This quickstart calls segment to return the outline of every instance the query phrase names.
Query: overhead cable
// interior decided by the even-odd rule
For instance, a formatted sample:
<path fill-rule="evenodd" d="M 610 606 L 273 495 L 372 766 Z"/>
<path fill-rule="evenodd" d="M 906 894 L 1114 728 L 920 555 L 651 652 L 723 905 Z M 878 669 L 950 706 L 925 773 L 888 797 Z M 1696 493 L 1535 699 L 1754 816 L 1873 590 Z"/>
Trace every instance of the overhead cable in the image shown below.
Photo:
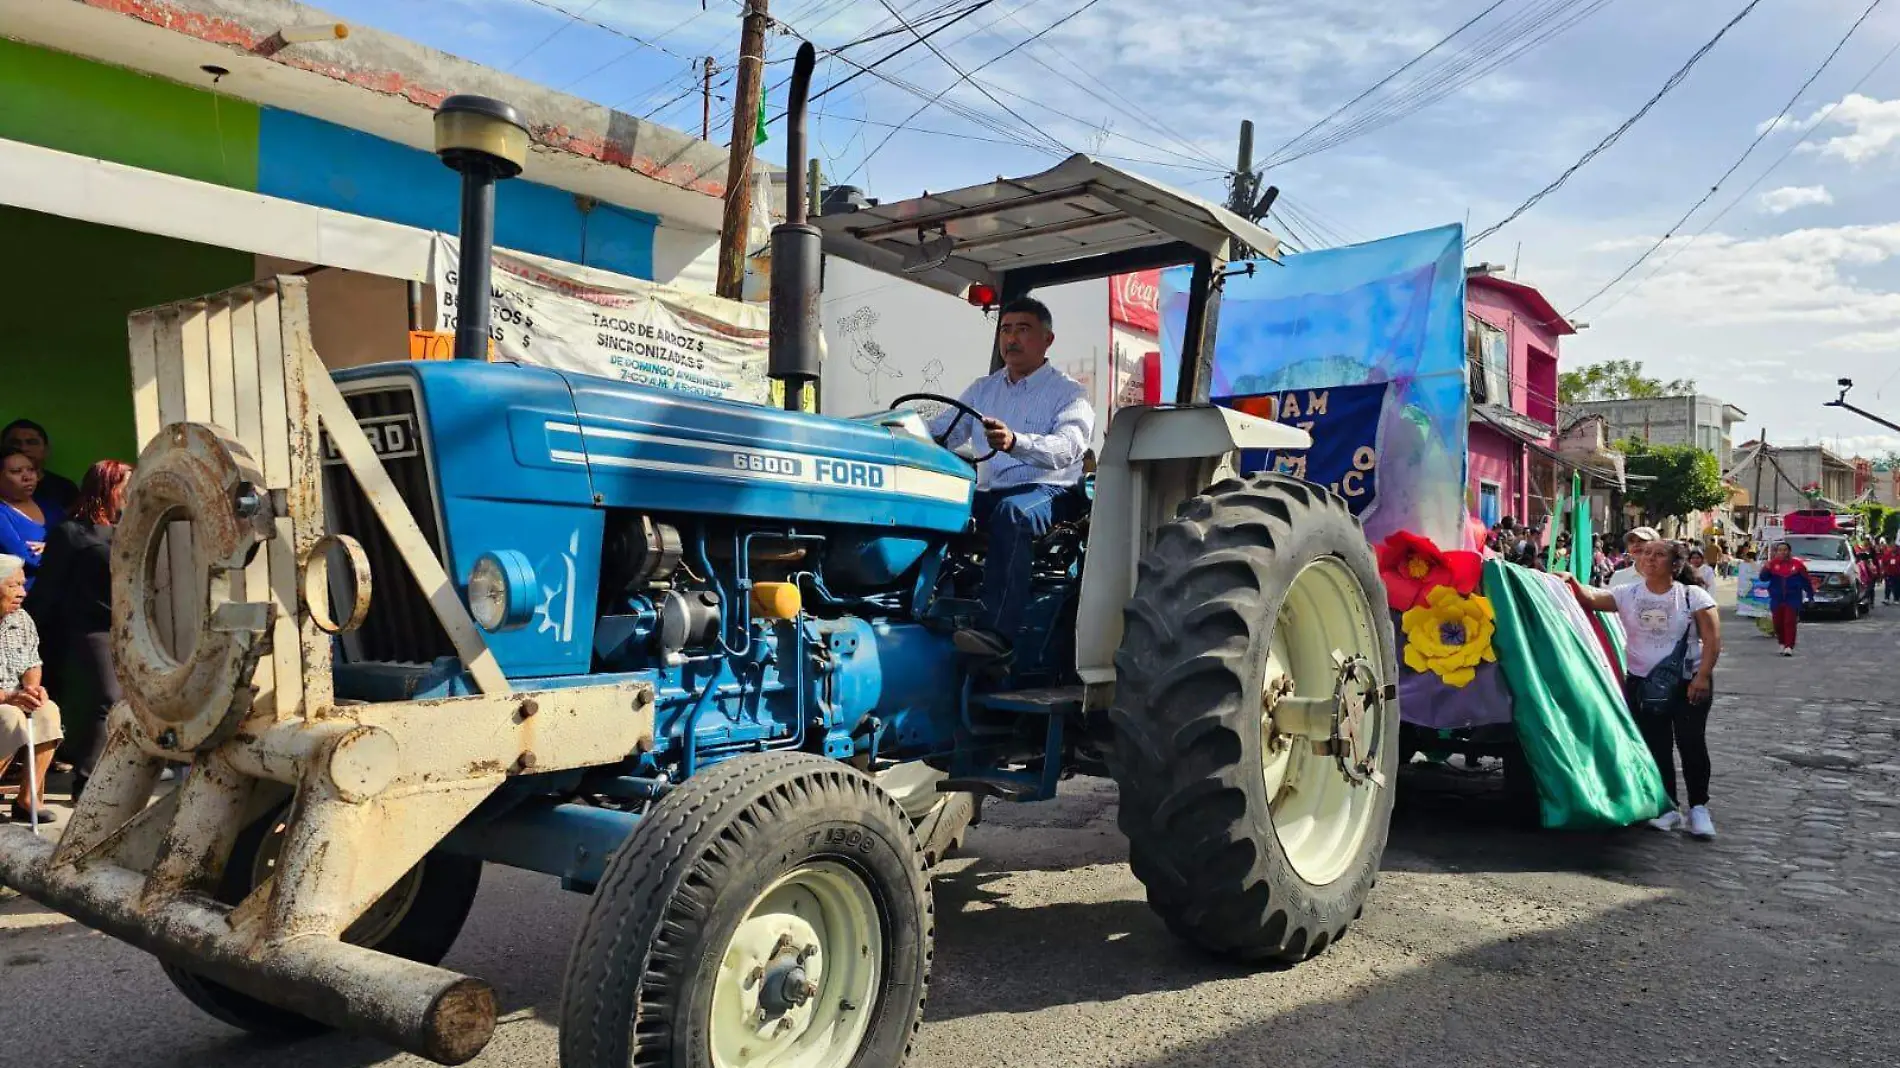
<path fill-rule="evenodd" d="M 1692 54 L 1638 110 L 1547 185 L 1533 194 L 1499 221 L 1466 242 L 1468 248 L 1480 243 L 1514 221 L 1568 181 L 1570 177 L 1615 143 L 1645 116 L 1672 90 L 1683 81 L 1693 69 L 1723 38 L 1732 29 L 1756 9 L 1763 0 L 1750 1 L 1706 42 Z"/>
<path fill-rule="evenodd" d="M 1665 243 L 1699 210 L 1716 194 L 1724 183 L 1737 172 L 1759 145 L 1777 128 L 1779 121 L 1793 109 L 1807 90 L 1832 63 L 1846 45 L 1884 0 L 1871 0 L 1818 66 L 1814 68 L 1772 119 L 1762 125 L 1756 136 L 1711 186 L 1653 243 L 1617 274 L 1567 313 L 1573 317 L 1634 271 Z"/>

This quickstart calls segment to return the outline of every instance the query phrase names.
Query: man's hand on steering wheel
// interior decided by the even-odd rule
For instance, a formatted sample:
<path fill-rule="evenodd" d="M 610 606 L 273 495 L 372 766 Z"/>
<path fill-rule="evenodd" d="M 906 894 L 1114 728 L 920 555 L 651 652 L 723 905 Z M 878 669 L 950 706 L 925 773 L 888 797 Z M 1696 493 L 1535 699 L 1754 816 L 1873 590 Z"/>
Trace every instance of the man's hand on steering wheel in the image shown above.
<path fill-rule="evenodd" d="M 1009 452 L 1016 443 L 1016 433 L 999 419 L 984 417 L 982 423 L 985 429 L 986 439 L 994 452 Z"/>
<path fill-rule="evenodd" d="M 892 411 L 913 401 L 930 401 L 955 409 L 957 413 L 941 434 L 933 435 L 933 441 L 947 449 L 957 427 L 966 417 L 975 419 L 985 427 L 985 434 L 991 450 L 982 456 L 973 457 L 956 454 L 974 467 L 992 458 L 1002 449 L 998 444 L 998 434 L 1002 434 L 1009 445 L 1013 446 L 1015 434 L 997 420 L 992 420 L 961 400 L 935 393 L 910 393 L 897 398 L 888 406 Z"/>

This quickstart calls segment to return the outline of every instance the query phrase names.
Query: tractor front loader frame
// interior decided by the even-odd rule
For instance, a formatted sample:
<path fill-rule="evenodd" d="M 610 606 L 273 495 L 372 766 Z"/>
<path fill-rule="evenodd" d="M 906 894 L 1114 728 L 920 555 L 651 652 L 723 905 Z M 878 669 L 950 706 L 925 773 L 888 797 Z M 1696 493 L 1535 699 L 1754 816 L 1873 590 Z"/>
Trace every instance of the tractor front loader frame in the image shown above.
<path fill-rule="evenodd" d="M 130 325 L 136 408 L 143 449 L 113 546 L 113 655 L 126 700 L 109 713 L 105 756 L 58 842 L 23 827 L 0 827 L 0 883 L 237 993 L 450 1065 L 472 1059 L 492 1036 L 498 1006 L 486 981 L 345 942 L 344 933 L 509 777 L 614 763 L 653 743 L 652 689 L 638 683 L 513 692 L 456 591 L 311 345 L 304 279 L 283 277 L 135 314 Z M 350 470 L 451 639 L 479 694 L 435 700 L 339 704 L 331 694 L 331 638 L 361 622 L 371 593 L 367 561 L 354 540 L 325 530 L 320 447 L 324 434 Z M 252 822 L 281 810 L 283 831 L 273 870 L 233 906 L 218 899 L 235 843 Z M 190 764 L 177 789 L 151 800 L 166 764 Z"/>

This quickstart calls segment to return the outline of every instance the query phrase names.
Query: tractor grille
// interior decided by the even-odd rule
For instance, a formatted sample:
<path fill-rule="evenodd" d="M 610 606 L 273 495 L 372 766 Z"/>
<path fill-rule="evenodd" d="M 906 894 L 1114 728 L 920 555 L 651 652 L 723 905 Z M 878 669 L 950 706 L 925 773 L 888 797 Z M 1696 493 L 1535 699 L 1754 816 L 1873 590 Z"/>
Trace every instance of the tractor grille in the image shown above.
<path fill-rule="evenodd" d="M 371 566 L 373 585 L 370 610 L 362 627 L 344 639 L 344 655 L 351 661 L 427 663 L 438 657 L 453 655 L 453 646 L 357 482 L 326 436 L 323 442 L 324 492 L 330 531 L 354 536 L 362 545 Z M 381 458 L 385 469 L 438 559 L 444 558 L 426 442 L 414 392 L 405 385 L 348 394 L 346 401 Z"/>

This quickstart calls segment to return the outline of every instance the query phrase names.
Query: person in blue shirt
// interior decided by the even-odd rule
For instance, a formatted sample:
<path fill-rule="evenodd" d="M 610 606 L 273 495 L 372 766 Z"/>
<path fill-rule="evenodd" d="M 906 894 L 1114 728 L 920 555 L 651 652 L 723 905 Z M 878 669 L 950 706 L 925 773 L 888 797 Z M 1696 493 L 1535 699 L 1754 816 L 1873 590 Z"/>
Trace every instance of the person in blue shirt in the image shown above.
<path fill-rule="evenodd" d="M 947 411 L 934 421 L 933 434 L 949 431 L 948 448 L 969 442 L 980 453 L 994 448 L 997 454 L 980 465 L 973 509 L 978 525 L 989 535 L 982 594 L 983 611 L 977 625 L 955 634 L 957 649 L 971 655 L 997 657 L 1008 655 L 1016 640 L 1030 588 L 1035 541 L 1060 522 L 1081 516 L 1088 506 L 1081 487 L 1085 454 L 1092 443 L 1095 415 L 1085 387 L 1049 363 L 1046 355 L 1055 340 L 1052 315 L 1043 303 L 1026 297 L 1011 301 L 1001 309 L 996 341 L 1004 366 L 970 385 L 959 399 L 985 416 L 981 424 Z M 972 440 L 980 431 L 987 446 Z"/>
<path fill-rule="evenodd" d="M 49 529 L 57 525 L 64 517 L 56 505 L 35 498 L 40 482 L 40 467 L 30 453 L 17 447 L 0 447 L 0 554 L 16 556 L 24 561 L 26 587 L 30 589 L 39 568 Z"/>
<path fill-rule="evenodd" d="M 78 495 L 78 487 L 74 482 L 47 468 L 50 450 L 50 436 L 45 427 L 30 419 L 20 418 L 0 429 L 0 448 L 18 448 L 27 453 L 39 468 L 42 477 L 34 496 L 43 503 L 51 503 L 63 513 L 69 512 Z"/>

